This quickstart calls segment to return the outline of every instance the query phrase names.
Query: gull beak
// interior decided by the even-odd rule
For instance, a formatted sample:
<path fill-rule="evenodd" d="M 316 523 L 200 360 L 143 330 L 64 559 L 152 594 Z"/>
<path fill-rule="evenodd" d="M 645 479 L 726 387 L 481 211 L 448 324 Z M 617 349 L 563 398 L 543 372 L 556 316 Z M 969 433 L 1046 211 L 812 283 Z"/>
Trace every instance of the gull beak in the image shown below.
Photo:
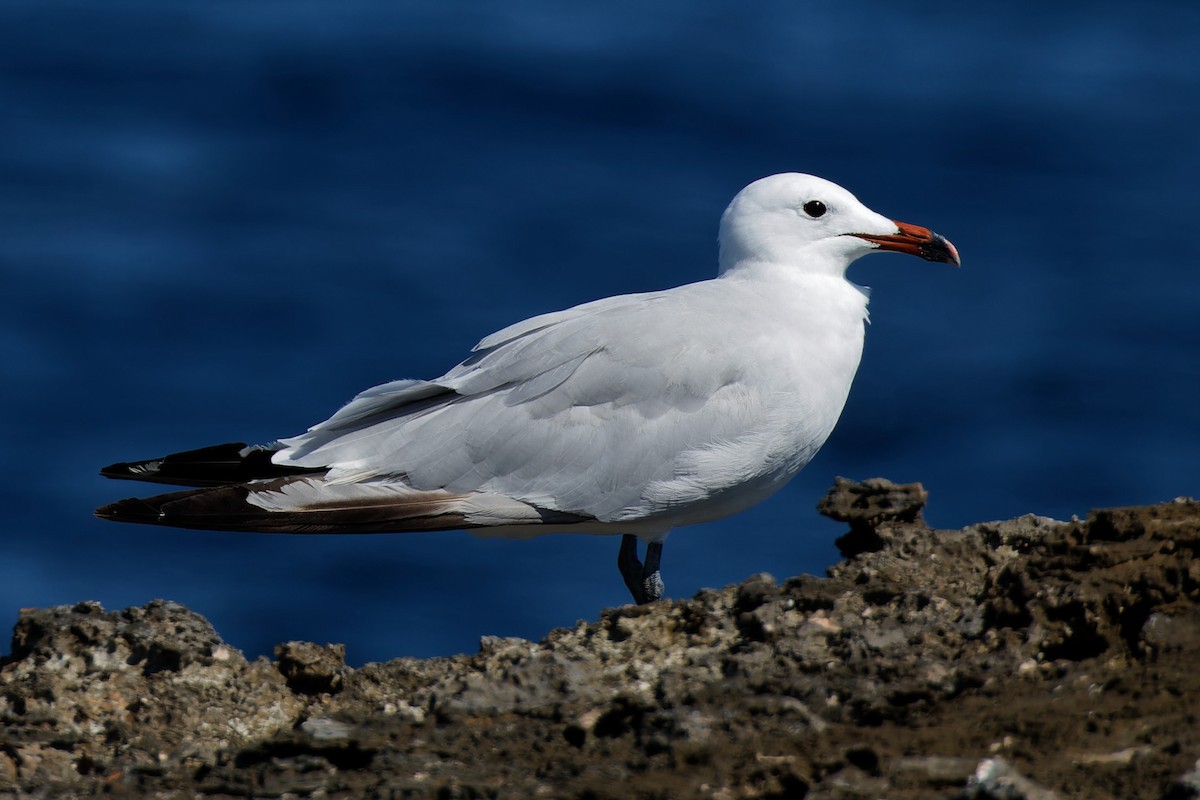
<path fill-rule="evenodd" d="M 955 266 L 961 266 L 960 258 L 954 245 L 945 238 L 923 227 L 901 222 L 894 222 L 898 229 L 898 233 L 893 235 L 851 234 L 874 244 L 880 249 L 894 251 L 918 256 L 928 261 L 949 263 Z"/>

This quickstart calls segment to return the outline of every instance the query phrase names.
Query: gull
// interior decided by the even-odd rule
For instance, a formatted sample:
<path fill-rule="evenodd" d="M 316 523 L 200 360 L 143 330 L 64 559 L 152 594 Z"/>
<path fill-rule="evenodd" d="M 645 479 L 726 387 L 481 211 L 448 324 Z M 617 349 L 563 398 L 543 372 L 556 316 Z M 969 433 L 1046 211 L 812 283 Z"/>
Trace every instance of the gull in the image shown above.
<path fill-rule="evenodd" d="M 461 363 L 434 380 L 394 380 L 363 391 L 327 419 L 298 435 L 265 445 L 225 444 L 105 467 L 105 477 L 190 486 L 188 490 L 118 501 L 95 511 L 103 519 L 197 529 L 281 533 L 363 533 L 468 530 L 485 535 L 526 537 L 555 532 L 621 534 L 618 567 L 635 603 L 652 602 L 664 594 L 660 565 L 664 539 L 673 528 L 725 518 L 762 501 L 785 485 L 824 445 L 842 411 L 862 355 L 868 292 L 844 277 L 850 263 L 873 251 L 893 251 L 958 266 L 961 259 L 951 242 L 923 227 L 897 222 L 870 210 L 842 187 L 815 176 L 786 172 L 756 180 L 737 194 L 720 219 L 718 277 L 666 290 L 610 297 L 521 321 L 484 338 Z"/>

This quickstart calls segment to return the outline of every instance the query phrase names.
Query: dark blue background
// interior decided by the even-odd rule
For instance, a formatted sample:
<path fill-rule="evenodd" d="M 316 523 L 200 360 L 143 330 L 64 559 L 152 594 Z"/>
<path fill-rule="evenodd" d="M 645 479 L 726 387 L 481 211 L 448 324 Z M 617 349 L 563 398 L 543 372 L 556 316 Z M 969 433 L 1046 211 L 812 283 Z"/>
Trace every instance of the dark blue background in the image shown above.
<path fill-rule="evenodd" d="M 92 507 L 147 488 L 97 478 L 101 464 L 231 440 L 263 441 L 304 430 L 361 389 L 392 378 L 440 375 L 485 334 L 524 317 L 607 295 L 667 287 L 713 274 L 717 217 L 739 187 L 767 173 L 807 170 L 844 184 L 877 211 L 945 233 L 964 255 L 961 272 L 899 256 L 871 256 L 850 277 L 875 289 L 866 355 L 842 422 L 822 454 L 782 494 L 742 517 L 673 533 L 664 552 L 668 594 L 681 597 L 765 570 L 780 576 L 824 570 L 841 527 L 817 516 L 813 506 L 836 475 L 924 481 L 932 496 L 927 518 L 943 528 L 1030 512 L 1054 516 L 1200 493 L 1200 244 L 1196 197 L 1200 180 L 1200 6 L 1178 2 L 1057 4 L 611 2 L 584 9 L 547 1 L 496 6 L 434 2 L 122 2 L 54 4 L 8 0 L 0 6 L 0 356 L 3 360 L 0 618 L 13 620 L 19 607 L 96 599 L 113 608 L 169 596 L 207 615 L 231 643 L 255 655 L 288 638 L 346 642 L 351 662 L 473 650 L 480 634 L 535 636 L 628 599 L 615 569 L 616 539 L 564 535 L 528 542 L 484 541 L 459 533 L 409 536 L 280 538 L 112 525 L 91 518 Z"/>

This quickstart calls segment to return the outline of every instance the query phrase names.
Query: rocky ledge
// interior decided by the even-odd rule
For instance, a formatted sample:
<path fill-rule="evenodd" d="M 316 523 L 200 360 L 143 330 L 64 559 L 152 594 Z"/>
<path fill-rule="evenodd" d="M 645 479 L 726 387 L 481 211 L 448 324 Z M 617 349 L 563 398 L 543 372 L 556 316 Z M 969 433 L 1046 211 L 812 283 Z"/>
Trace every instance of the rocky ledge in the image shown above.
<path fill-rule="evenodd" d="M 0 673 L 0 798 L 148 797 L 629 798 L 1153 798 L 1200 798 L 1200 504 L 1192 500 L 1094 512 L 1082 521 L 1061 522 L 1030 516 L 952 531 L 931 529 L 920 519 L 924 490 L 875 480 L 859 484 L 839 481 L 821 507 L 851 529 L 839 542 L 846 558 L 824 578 L 801 576 L 779 583 L 767 574 L 687 600 L 605 610 L 598 621 L 552 631 L 540 642 L 485 637 L 477 654 L 425 660 L 402 659 L 350 669 L 339 645 L 281 644 L 275 658 L 249 662 L 196 613 L 167 601 L 110 613 L 93 603 L 22 611 Z"/>

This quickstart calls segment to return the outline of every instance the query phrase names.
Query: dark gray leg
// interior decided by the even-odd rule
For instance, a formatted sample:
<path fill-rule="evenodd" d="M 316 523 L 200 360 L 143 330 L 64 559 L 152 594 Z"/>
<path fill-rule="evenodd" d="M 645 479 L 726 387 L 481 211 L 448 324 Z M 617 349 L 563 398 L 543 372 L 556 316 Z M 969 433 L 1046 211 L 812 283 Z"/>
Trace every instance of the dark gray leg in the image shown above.
<path fill-rule="evenodd" d="M 660 570 L 662 543 L 647 544 L 645 563 L 639 560 L 637 553 L 638 540 L 635 535 L 625 534 L 622 538 L 618 559 L 618 566 L 624 580 L 635 602 L 640 605 L 659 600 L 663 594 L 664 588 Z"/>
<path fill-rule="evenodd" d="M 630 534 L 624 534 L 622 538 L 617 564 L 625 583 L 632 595 L 634 600 L 639 604 L 643 602 L 643 594 L 641 583 L 642 564 L 637 555 L 637 536 Z"/>

